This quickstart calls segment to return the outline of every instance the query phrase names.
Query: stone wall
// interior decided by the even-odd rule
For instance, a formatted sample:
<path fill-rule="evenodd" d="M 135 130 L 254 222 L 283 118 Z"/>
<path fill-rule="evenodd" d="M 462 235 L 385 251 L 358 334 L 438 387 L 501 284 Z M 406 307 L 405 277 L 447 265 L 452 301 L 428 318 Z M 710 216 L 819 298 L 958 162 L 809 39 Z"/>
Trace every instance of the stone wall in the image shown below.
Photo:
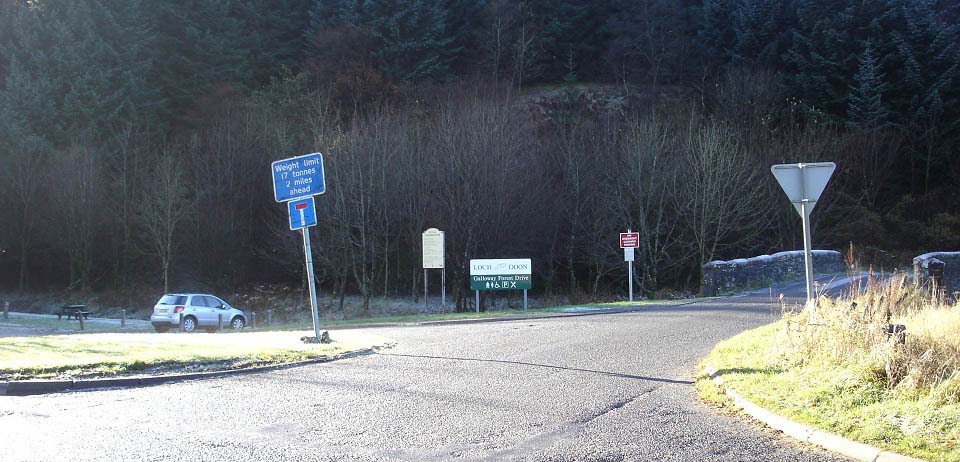
<path fill-rule="evenodd" d="M 704 296 L 712 296 L 790 280 L 805 278 L 804 252 L 801 250 L 781 252 L 771 255 L 763 255 L 750 258 L 727 261 L 713 261 L 703 265 L 703 277 L 702 292 Z M 832 250 L 812 250 L 814 274 L 826 274 L 839 273 L 844 271 L 840 253 Z"/>
<path fill-rule="evenodd" d="M 960 291 L 960 252 L 934 252 L 928 253 L 918 256 L 913 259 L 914 274 L 915 282 L 923 286 L 929 286 L 931 282 L 931 273 L 935 274 L 938 266 L 942 266 L 942 280 L 938 282 L 948 295 Z"/>

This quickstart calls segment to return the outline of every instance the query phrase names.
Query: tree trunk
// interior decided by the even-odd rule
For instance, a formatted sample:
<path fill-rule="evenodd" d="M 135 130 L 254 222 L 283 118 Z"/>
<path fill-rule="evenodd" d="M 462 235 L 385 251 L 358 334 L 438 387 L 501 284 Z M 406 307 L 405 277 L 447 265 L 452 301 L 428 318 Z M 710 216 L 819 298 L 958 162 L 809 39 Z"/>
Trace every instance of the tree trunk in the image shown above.
<path fill-rule="evenodd" d="M 162 261 L 163 278 L 164 286 L 164 292 L 165 294 L 169 292 L 169 259 L 165 257 Z"/>
<path fill-rule="evenodd" d="M 27 244 L 28 240 L 24 236 L 21 240 L 20 265 L 18 285 L 19 292 L 23 292 L 27 286 L 27 268 L 28 266 L 27 261 L 28 255 Z"/>

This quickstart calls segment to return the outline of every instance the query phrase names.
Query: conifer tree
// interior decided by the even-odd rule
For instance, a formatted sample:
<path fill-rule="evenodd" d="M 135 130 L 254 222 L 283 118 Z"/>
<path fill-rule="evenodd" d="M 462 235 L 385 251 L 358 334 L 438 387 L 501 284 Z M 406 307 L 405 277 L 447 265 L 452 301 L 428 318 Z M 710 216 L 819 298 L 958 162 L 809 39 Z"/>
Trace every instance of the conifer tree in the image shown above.
<path fill-rule="evenodd" d="M 612 36 L 608 49 L 608 56 L 612 64 L 618 67 L 618 72 L 625 74 L 621 78 L 633 76 L 636 80 L 644 80 L 651 83 L 679 83 L 688 74 L 692 63 L 690 56 L 693 46 L 692 37 L 696 34 L 695 19 L 690 16 L 691 8 L 685 5 L 678 8 L 677 2 L 672 0 L 631 0 L 616 3 L 617 11 L 609 17 L 607 27 Z"/>
<path fill-rule="evenodd" d="M 732 17 L 734 0 L 704 0 L 699 13 L 699 21 L 697 33 L 697 43 L 701 62 L 710 68 L 716 69 L 729 62 L 736 37 Z"/>
<path fill-rule="evenodd" d="M 848 99 L 847 124 L 852 127 L 863 129 L 874 129 L 883 128 L 888 122 L 889 113 L 883 102 L 883 96 L 888 87 L 884 80 L 878 65 L 876 55 L 872 46 L 868 41 L 859 59 L 859 68 L 853 79 L 854 83 L 850 88 Z"/>
<path fill-rule="evenodd" d="M 891 33 L 895 49 L 890 58 L 890 66 L 892 81 L 891 102 L 898 113 L 902 113 L 906 123 L 912 125 L 928 125 L 930 120 L 939 119 L 945 110 L 950 111 L 954 104 L 945 104 L 944 100 L 953 101 L 960 96 L 960 46 L 960 25 L 940 19 L 937 9 L 937 2 L 930 0 L 904 0 L 899 7 L 902 13 L 904 27 Z"/>
<path fill-rule="evenodd" d="M 850 87 L 854 85 L 853 78 L 859 67 L 858 60 L 867 41 L 871 41 L 878 66 L 882 66 L 892 51 L 889 35 L 890 27 L 897 23 L 897 9 L 889 2 L 851 2 L 847 0 L 804 0 L 798 4 L 796 26 L 793 31 L 791 47 L 783 54 L 783 62 L 790 93 L 801 101 L 804 106 L 820 117 L 833 118 L 842 118 L 847 112 L 847 95 Z"/>
<path fill-rule="evenodd" d="M 732 52 L 734 62 L 741 64 L 756 64 L 770 68 L 777 68 L 781 61 L 781 55 L 789 45 L 789 36 L 785 33 L 794 26 L 793 12 L 789 0 L 741 0 L 733 14 L 733 21 L 735 29 L 735 40 Z"/>
<path fill-rule="evenodd" d="M 425 78 L 440 80 L 446 79 L 450 74 L 450 67 L 464 49 L 454 45 L 455 35 L 448 26 L 447 17 L 448 12 L 440 2 L 420 0 L 391 0 L 376 2 L 361 0 L 315 0 L 310 13 L 310 27 L 307 33 L 307 41 L 313 41 L 318 34 L 346 26 L 363 34 L 373 42 L 370 53 L 386 77 L 396 82 L 407 82 Z M 310 52 L 315 55 L 324 53 L 323 44 L 312 43 Z M 349 40 L 352 36 L 344 34 L 340 36 L 327 36 L 325 40 Z"/>
<path fill-rule="evenodd" d="M 243 22 L 239 17 L 240 0 L 157 0 L 148 4 L 146 13 L 151 19 L 155 35 L 155 47 L 148 53 L 155 61 L 156 68 L 151 83 L 162 92 L 167 110 L 166 119 L 183 121 L 188 111 L 195 107 L 198 98 L 207 95 L 217 83 L 240 86 L 250 81 L 253 75 L 249 49 L 241 46 L 245 41 L 248 33 Z"/>
<path fill-rule="evenodd" d="M 253 61 L 253 76 L 255 84 L 260 85 L 267 84 L 271 78 L 284 72 L 279 68 L 295 69 L 302 62 L 305 46 L 302 35 L 310 23 L 309 11 L 311 0 L 275 0 L 268 2 L 257 0 L 246 0 L 238 5 L 238 14 L 243 24 L 244 34 L 242 43 L 236 44 L 250 50 L 250 57 Z"/>

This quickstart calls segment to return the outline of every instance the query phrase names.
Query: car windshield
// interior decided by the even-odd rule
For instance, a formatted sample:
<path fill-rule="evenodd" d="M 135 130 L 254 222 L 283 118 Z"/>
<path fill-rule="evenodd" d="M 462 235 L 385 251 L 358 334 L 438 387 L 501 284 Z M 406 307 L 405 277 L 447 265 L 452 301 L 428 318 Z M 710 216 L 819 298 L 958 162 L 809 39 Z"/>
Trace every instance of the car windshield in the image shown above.
<path fill-rule="evenodd" d="M 182 305 L 186 303 L 186 296 L 178 295 L 164 295 L 157 304 L 166 305 Z"/>

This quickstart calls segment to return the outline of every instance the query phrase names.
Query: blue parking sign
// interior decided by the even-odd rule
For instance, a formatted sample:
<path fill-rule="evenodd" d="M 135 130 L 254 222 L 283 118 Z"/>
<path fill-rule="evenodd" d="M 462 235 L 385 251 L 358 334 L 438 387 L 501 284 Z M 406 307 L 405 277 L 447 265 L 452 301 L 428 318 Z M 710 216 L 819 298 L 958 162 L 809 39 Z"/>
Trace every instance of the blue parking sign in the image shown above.
<path fill-rule="evenodd" d="M 317 220 L 314 200 L 312 196 L 307 198 L 288 202 L 289 223 L 291 231 L 317 225 Z"/>
<path fill-rule="evenodd" d="M 275 200 L 279 202 L 283 202 L 325 193 L 325 183 L 322 153 L 317 153 L 310 154 L 276 161 L 271 164 L 271 169 L 273 177 Z"/>

